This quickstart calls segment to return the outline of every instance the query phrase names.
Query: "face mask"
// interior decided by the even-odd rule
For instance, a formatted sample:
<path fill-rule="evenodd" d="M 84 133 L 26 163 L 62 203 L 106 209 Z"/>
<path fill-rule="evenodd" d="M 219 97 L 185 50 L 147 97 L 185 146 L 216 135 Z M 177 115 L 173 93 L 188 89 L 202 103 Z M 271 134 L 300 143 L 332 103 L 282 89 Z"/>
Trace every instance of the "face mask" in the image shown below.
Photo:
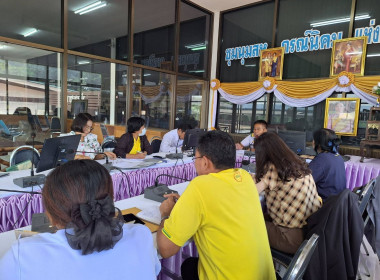
<path fill-rule="evenodd" d="M 144 136 L 146 133 L 146 128 L 143 128 L 142 132 L 138 135 L 140 136 Z"/>

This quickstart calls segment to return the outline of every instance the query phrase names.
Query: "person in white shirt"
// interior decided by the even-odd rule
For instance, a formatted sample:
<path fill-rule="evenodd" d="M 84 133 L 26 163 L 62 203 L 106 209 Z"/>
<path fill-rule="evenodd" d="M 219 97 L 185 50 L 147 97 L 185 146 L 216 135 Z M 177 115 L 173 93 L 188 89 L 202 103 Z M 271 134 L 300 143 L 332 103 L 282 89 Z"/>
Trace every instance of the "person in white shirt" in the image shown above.
<path fill-rule="evenodd" d="M 6 254 L 0 260 L 0 275 L 1 280 L 26 279 L 53 279 L 57 280 L 98 279 L 133 279 L 156 280 L 161 268 L 150 230 L 145 225 L 125 224 L 120 210 L 114 207 L 113 196 L 113 183 L 108 171 L 100 164 L 93 160 L 73 160 L 54 169 L 47 177 L 42 192 L 43 203 L 47 215 L 52 224 L 59 229 L 56 233 L 43 233 L 18 240 Z"/>
<path fill-rule="evenodd" d="M 182 147 L 183 141 L 185 134 L 188 129 L 192 129 L 192 125 L 185 123 L 183 123 L 179 125 L 177 129 L 172 130 L 165 134 L 162 140 L 160 147 L 160 152 L 169 153 L 173 153 L 180 152 Z"/>
<path fill-rule="evenodd" d="M 267 122 L 264 120 L 258 120 L 254 122 L 254 132 L 251 134 L 250 134 L 244 139 L 239 143 L 235 143 L 236 147 L 237 150 L 241 150 L 247 147 L 252 151 L 254 151 L 253 145 L 256 138 L 263 134 L 263 133 L 267 132 Z"/>

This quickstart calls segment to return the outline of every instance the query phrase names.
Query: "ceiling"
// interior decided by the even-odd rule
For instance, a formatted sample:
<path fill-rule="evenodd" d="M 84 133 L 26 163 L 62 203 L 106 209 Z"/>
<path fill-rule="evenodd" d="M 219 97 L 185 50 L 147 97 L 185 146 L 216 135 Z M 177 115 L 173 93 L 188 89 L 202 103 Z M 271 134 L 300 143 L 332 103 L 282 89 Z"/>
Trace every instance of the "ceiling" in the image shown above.
<path fill-rule="evenodd" d="M 192 0 L 190 1 L 209 10 L 213 12 L 222 11 L 238 7 L 257 2 L 262 1 L 260 0 Z"/>

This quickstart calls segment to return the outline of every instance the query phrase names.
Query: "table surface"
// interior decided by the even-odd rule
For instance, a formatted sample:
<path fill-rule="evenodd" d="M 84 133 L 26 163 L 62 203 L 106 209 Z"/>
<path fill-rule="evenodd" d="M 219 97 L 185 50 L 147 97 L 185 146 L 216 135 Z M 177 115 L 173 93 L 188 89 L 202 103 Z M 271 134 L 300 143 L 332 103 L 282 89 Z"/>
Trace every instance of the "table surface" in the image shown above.
<path fill-rule="evenodd" d="M 133 197 L 115 202 L 115 207 L 122 209 L 126 209 L 136 207 L 142 210 L 150 208 L 153 206 L 159 206 L 161 203 L 147 199 L 145 199 L 143 195 Z M 8 251 L 12 244 L 16 241 L 16 237 L 15 230 L 11 230 L 6 232 L 0 233 L 0 258 Z M 188 185 L 190 183 L 188 182 L 170 186 L 170 188 L 176 190 L 180 194 L 182 194 Z M 26 230 L 30 232 L 31 226 L 27 226 L 19 229 L 17 230 Z M 153 233 L 154 246 L 157 248 L 156 239 L 156 233 Z"/>
<path fill-rule="evenodd" d="M 4 192 L 0 191 L 0 198 L 7 197 L 13 195 L 18 195 L 21 193 L 13 192 L 11 190 L 18 191 L 39 191 L 43 186 L 37 186 L 25 188 L 21 188 L 13 183 L 13 179 L 26 176 L 30 176 L 30 170 L 21 170 L 19 171 L 14 171 L 9 173 L 10 176 L 0 177 L 0 188 L 10 190 Z M 146 169 L 164 167 L 170 167 L 175 165 L 184 164 L 192 162 L 192 157 L 183 156 L 185 157 L 181 160 L 175 160 L 165 159 L 161 162 L 148 167 L 143 168 L 141 169 Z M 109 161 L 115 165 L 120 166 L 124 164 L 132 164 L 136 163 L 143 162 L 143 160 L 129 159 L 117 159 L 113 162 Z M 134 171 L 139 169 L 128 169 L 123 171 L 124 173 Z M 47 175 L 52 171 L 48 170 L 37 174 L 43 174 Z M 119 173 L 121 171 L 114 170 L 111 171 L 111 175 L 115 173 Z M 98 162 L 102 164 L 105 163 L 105 160 L 99 160 Z M 153 155 L 147 156 L 147 159 L 153 158 L 154 153 Z"/>

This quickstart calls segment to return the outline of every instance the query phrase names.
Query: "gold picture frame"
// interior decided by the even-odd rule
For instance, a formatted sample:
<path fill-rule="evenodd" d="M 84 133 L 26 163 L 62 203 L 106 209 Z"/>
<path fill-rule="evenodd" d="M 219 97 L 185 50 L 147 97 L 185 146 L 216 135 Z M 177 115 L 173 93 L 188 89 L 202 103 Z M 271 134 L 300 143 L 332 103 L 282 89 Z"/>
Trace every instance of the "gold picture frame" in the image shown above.
<path fill-rule="evenodd" d="M 334 130 L 337 135 L 350 136 L 356 136 L 357 134 L 358 121 L 360 104 L 360 98 L 327 98 L 326 101 L 324 127 L 330 129 Z"/>
<path fill-rule="evenodd" d="M 357 76 L 364 76 L 365 61 L 367 44 L 367 36 L 360 37 L 350 38 L 338 40 L 333 41 L 333 45 L 331 57 L 330 73 L 330 77 L 336 76 L 343 71 L 349 72 Z"/>
<path fill-rule="evenodd" d="M 282 80 L 283 70 L 284 54 L 285 50 L 284 47 L 279 47 L 277 48 L 273 48 L 269 49 L 261 50 L 260 57 L 259 77 L 259 81 L 263 80 L 267 77 L 271 77 L 277 80 Z"/>

